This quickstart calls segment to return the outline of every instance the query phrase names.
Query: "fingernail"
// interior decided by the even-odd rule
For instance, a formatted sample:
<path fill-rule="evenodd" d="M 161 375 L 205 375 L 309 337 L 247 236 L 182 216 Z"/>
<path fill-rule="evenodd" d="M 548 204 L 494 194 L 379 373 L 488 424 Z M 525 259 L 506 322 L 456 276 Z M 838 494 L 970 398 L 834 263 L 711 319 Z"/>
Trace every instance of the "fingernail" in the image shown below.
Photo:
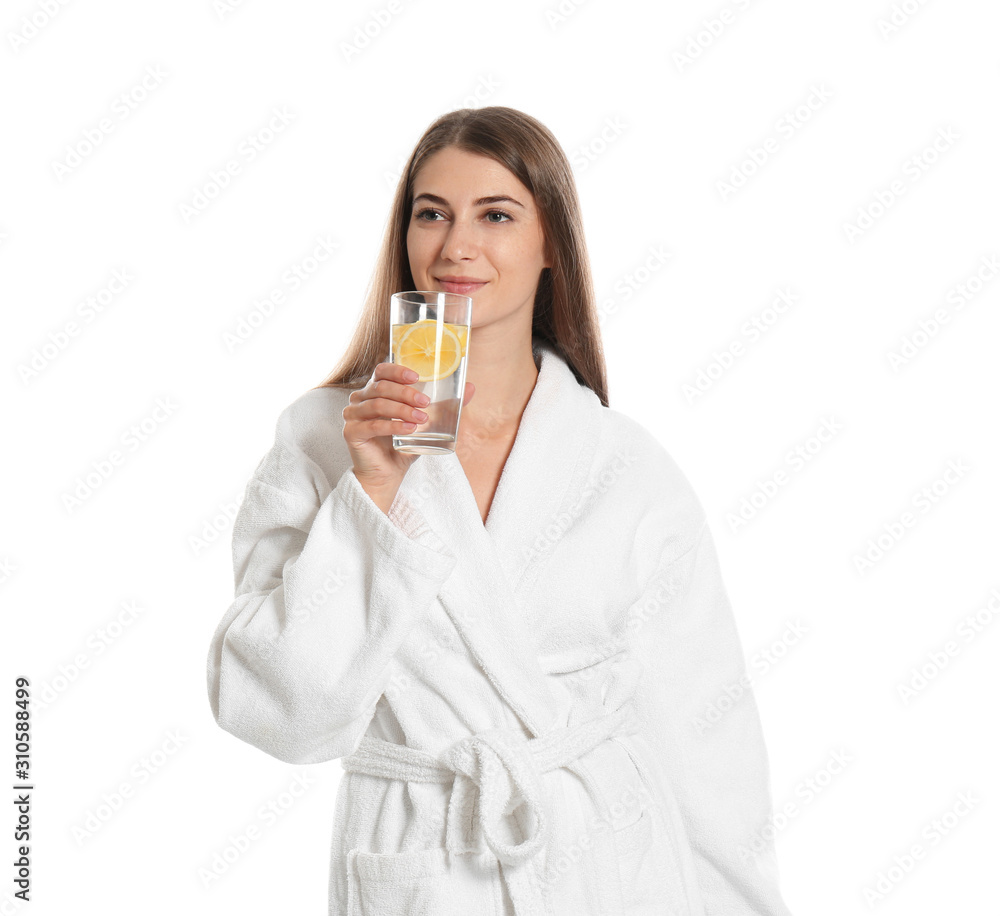
<path fill-rule="evenodd" d="M 406 369 L 404 378 L 408 381 L 415 381 L 418 377 L 418 373 L 411 369 Z"/>

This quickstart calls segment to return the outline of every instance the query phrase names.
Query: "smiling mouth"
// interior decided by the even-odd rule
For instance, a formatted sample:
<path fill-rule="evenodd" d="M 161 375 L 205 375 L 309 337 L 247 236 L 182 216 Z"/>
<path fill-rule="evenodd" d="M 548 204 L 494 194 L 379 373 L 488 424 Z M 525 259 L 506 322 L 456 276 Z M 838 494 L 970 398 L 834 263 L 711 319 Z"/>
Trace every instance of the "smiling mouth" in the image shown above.
<path fill-rule="evenodd" d="M 443 278 L 435 277 L 436 282 L 447 292 L 466 293 L 477 290 L 489 282 L 472 278 Z"/>

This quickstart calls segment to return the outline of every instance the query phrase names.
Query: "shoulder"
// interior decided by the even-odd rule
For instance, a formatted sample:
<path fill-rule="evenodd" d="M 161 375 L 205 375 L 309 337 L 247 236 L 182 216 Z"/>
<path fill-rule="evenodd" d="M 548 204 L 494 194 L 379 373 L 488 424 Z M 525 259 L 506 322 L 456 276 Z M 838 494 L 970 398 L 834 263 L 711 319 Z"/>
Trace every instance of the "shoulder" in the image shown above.
<path fill-rule="evenodd" d="M 661 490 L 665 492 L 688 491 L 693 495 L 693 491 L 688 477 L 661 440 L 644 425 L 632 417 L 616 409 L 602 407 L 600 411 L 600 439 L 599 452 L 615 455 L 640 467 L 646 475 L 645 484 L 651 491 Z"/>
<path fill-rule="evenodd" d="M 636 535 L 647 534 L 655 539 L 667 539 L 679 553 L 686 549 L 698 535 L 706 520 L 704 508 L 687 475 L 661 440 L 639 421 L 617 409 L 600 407 L 600 431 L 595 464 L 597 471 L 606 479 L 610 497 L 621 503 L 627 502 L 636 507 L 638 518 Z"/>
<path fill-rule="evenodd" d="M 347 389 L 325 387 L 311 389 L 298 396 L 281 411 L 276 420 L 273 446 L 261 461 L 254 475 L 256 479 L 282 490 L 297 492 L 320 502 L 351 464 L 343 435 L 343 411 L 352 392 Z"/>
<path fill-rule="evenodd" d="M 276 425 L 276 434 L 291 443 L 308 450 L 316 445 L 326 446 L 332 438 L 341 437 L 344 423 L 342 414 L 351 394 L 349 389 L 323 387 L 308 390 L 287 405 L 279 414 Z"/>

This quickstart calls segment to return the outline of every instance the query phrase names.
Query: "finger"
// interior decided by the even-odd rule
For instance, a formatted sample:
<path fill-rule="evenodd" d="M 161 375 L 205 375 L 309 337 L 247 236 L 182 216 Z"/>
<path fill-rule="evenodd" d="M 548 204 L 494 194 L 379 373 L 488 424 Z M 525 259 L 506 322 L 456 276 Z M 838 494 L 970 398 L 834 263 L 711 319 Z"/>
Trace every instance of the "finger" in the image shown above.
<path fill-rule="evenodd" d="M 427 419 L 427 415 L 417 407 L 412 407 L 405 403 L 389 398 L 376 397 L 368 399 L 355 406 L 354 419 L 365 421 L 380 419 L 399 419 L 416 422 L 423 422 Z"/>
<path fill-rule="evenodd" d="M 409 385 L 402 384 L 387 378 L 371 381 L 365 388 L 354 391 L 349 399 L 352 405 L 358 405 L 372 401 L 389 401 L 396 402 L 399 410 L 409 407 L 424 407 L 430 402 L 428 396 Z"/>
<path fill-rule="evenodd" d="M 384 379 L 389 379 L 401 384 L 408 384 L 417 381 L 418 377 L 418 373 L 411 369 L 401 364 L 387 361 L 380 363 L 376 366 L 372 376 L 373 380 Z"/>
<path fill-rule="evenodd" d="M 419 379 L 418 373 L 412 369 L 397 363 L 385 362 L 377 365 L 373 374 L 373 380 L 369 384 L 369 388 L 373 390 L 376 395 L 387 397 L 395 397 L 408 403 L 420 405 L 429 402 L 427 398 L 410 386 Z"/>
<path fill-rule="evenodd" d="M 362 443 L 374 438 L 393 435 L 402 435 L 412 432 L 417 426 L 417 422 L 378 417 L 369 420 L 360 421 L 362 425 L 356 430 L 354 435 L 348 434 L 348 440 L 357 443 Z"/>

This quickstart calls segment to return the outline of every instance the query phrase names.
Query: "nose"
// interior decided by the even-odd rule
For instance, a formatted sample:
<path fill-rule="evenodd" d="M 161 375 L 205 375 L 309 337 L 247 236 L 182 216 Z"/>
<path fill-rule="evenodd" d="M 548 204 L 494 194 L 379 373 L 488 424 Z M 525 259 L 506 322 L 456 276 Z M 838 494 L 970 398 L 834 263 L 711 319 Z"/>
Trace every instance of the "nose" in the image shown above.
<path fill-rule="evenodd" d="M 441 259 L 455 261 L 467 259 L 474 259 L 478 253 L 478 243 L 476 236 L 475 228 L 466 221 L 458 218 L 454 218 L 448 230 L 441 252 Z"/>

